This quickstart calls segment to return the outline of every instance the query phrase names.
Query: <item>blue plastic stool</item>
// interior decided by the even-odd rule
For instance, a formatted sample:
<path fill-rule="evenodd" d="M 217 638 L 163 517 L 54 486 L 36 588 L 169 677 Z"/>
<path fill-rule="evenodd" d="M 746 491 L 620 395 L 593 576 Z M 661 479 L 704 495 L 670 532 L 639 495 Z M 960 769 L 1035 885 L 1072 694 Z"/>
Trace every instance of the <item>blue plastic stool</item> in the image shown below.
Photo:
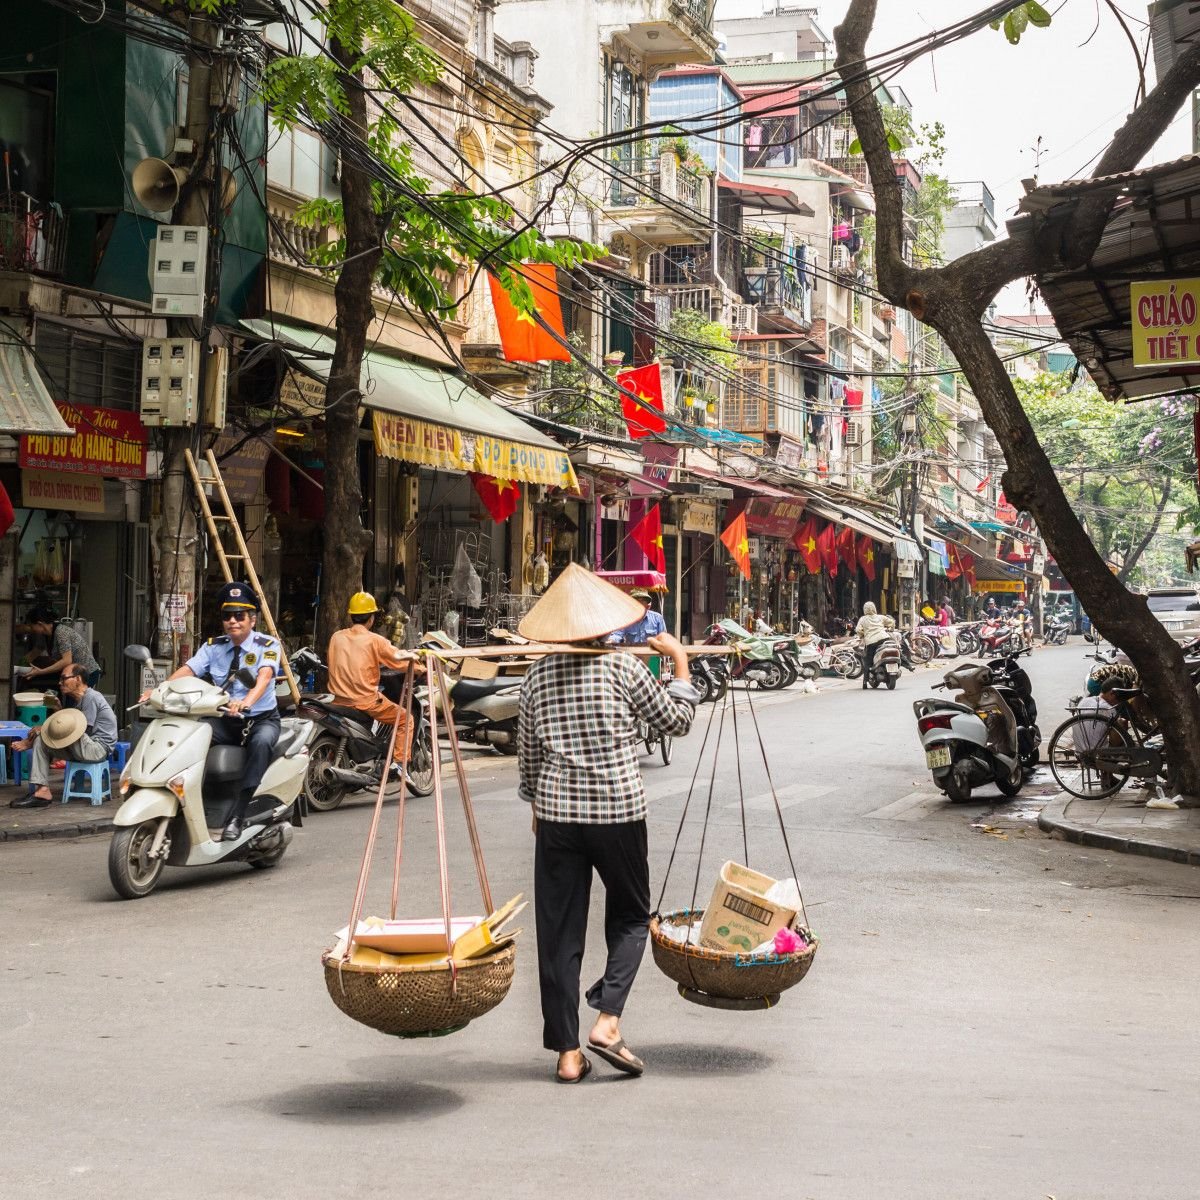
<path fill-rule="evenodd" d="M 125 768 L 130 749 L 131 743 L 118 741 L 114 745 L 113 749 L 110 755 L 109 762 L 113 770 L 120 774 Z"/>
<path fill-rule="evenodd" d="M 8 758 L 8 747 L 5 743 L 0 743 L 0 785 L 8 785 L 8 768 L 7 764 Z"/>
<path fill-rule="evenodd" d="M 93 807 L 102 805 L 104 801 L 111 798 L 111 774 L 109 762 L 106 760 L 98 763 L 68 761 L 65 768 L 62 803 L 67 803 L 72 799 L 87 799 Z"/>
<path fill-rule="evenodd" d="M 23 751 L 12 750 L 13 766 L 13 784 L 19 784 L 29 779 L 31 771 L 32 759 L 32 749 Z"/>

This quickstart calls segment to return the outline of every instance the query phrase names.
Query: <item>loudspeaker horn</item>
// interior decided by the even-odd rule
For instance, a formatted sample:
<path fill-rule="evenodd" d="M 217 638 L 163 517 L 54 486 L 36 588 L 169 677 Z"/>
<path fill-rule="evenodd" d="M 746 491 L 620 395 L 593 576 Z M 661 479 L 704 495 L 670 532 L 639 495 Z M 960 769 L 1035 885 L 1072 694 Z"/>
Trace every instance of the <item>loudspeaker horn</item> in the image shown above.
<path fill-rule="evenodd" d="M 136 164 L 131 176 L 131 185 L 134 196 L 143 207 L 152 212 L 170 211 L 178 202 L 181 188 L 188 176 L 188 172 L 161 159 L 149 157 Z"/>

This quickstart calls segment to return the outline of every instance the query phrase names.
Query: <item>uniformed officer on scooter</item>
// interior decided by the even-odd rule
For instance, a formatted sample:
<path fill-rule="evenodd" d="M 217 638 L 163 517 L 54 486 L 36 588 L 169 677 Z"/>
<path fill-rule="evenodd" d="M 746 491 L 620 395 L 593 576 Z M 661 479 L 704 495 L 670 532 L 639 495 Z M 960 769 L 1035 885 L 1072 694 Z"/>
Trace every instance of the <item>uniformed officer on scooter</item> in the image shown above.
<path fill-rule="evenodd" d="M 209 679 L 232 697 L 223 716 L 204 718 L 213 726 L 212 745 L 244 745 L 246 752 L 241 792 L 230 819 L 223 832 L 223 840 L 236 840 L 240 834 L 242 818 L 267 768 L 281 729 L 274 684 L 282 668 L 282 646 L 273 636 L 255 631 L 259 602 L 256 593 L 245 582 L 227 582 L 217 597 L 225 634 L 208 640 L 170 679 L 192 676 Z M 253 687 L 245 682 L 247 672 L 254 677 Z"/>

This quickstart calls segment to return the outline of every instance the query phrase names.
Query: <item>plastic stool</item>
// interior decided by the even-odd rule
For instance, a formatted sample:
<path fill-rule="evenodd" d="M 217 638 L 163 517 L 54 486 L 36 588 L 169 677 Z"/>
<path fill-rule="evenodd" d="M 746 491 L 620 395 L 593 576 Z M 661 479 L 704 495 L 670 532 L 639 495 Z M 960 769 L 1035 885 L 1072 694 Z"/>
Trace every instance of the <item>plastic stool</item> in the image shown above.
<path fill-rule="evenodd" d="M 114 745 L 113 749 L 110 755 L 109 762 L 113 770 L 120 774 L 125 768 L 131 743 L 118 741 Z"/>
<path fill-rule="evenodd" d="M 16 719 L 23 724 L 31 727 L 41 725 L 47 718 L 48 710 L 45 705 L 39 706 L 19 706 L 16 710 Z"/>
<path fill-rule="evenodd" d="M 19 784 L 29 779 L 31 771 L 32 757 L 32 749 L 23 751 L 13 750 L 12 754 L 13 760 L 13 784 Z"/>
<path fill-rule="evenodd" d="M 8 753 L 8 748 L 6 744 L 0 742 L 0 785 L 8 785 L 8 769 L 7 765 Z"/>
<path fill-rule="evenodd" d="M 62 803 L 67 803 L 72 799 L 87 799 L 93 807 L 102 805 L 104 801 L 111 798 L 111 774 L 109 762 L 107 760 L 100 762 L 78 762 L 68 761 L 65 768 Z"/>

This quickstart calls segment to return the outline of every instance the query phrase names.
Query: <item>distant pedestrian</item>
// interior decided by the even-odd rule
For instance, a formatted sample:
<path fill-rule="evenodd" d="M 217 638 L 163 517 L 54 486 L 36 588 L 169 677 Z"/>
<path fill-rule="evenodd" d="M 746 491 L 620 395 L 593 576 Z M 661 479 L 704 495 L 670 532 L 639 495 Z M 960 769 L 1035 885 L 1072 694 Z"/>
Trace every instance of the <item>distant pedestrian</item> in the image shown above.
<path fill-rule="evenodd" d="M 855 634 L 864 647 L 863 691 L 867 689 L 868 681 L 878 645 L 887 638 L 888 634 L 884 619 L 878 615 L 876 607 L 873 602 L 866 602 L 863 607 L 863 615 L 859 620 L 855 628 Z"/>

